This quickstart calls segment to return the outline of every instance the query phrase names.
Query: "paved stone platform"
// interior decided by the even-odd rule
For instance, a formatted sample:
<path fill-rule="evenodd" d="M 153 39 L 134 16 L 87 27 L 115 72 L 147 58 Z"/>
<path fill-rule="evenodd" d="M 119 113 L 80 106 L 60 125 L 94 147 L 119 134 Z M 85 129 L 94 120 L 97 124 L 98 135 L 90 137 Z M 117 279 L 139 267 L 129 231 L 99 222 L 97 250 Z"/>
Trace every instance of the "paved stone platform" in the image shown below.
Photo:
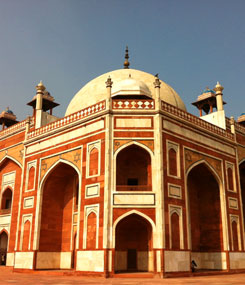
<path fill-rule="evenodd" d="M 182 277 L 178 278 L 155 279 L 129 278 L 124 279 L 122 278 L 110 278 L 108 279 L 96 277 L 68 276 L 61 276 L 38 274 L 14 273 L 8 270 L 1 270 L 0 266 L 0 284 L 65 284 L 79 284 L 83 285 L 104 284 L 129 285 L 149 285 L 151 284 L 156 285 L 160 284 L 164 285 L 185 284 L 195 284 L 199 285 L 206 284 L 212 285 L 239 284 L 245 284 L 245 274 L 216 275 L 216 276 L 189 277 L 185 278 Z"/>

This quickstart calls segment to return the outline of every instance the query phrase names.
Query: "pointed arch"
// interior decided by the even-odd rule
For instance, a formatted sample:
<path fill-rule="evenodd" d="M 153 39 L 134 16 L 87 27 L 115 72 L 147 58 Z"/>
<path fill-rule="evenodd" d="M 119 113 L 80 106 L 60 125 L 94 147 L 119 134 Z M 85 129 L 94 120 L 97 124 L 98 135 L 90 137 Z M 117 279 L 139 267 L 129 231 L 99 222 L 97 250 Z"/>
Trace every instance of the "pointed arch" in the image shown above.
<path fill-rule="evenodd" d="M 133 141 L 126 144 L 119 148 L 115 154 L 114 164 L 115 174 L 115 185 L 117 191 L 152 191 L 152 162 L 153 164 L 152 154 L 147 147 L 140 143 Z"/>
<path fill-rule="evenodd" d="M 181 210 L 176 208 L 172 209 L 170 211 L 170 216 L 175 213 L 180 217 L 181 215 Z"/>
<path fill-rule="evenodd" d="M 3 195 L 6 190 L 9 189 L 12 191 L 13 194 L 13 188 L 9 185 L 5 185 L 7 186 L 3 189 L 2 194 Z"/>
<path fill-rule="evenodd" d="M 178 174 L 177 156 L 177 152 L 175 148 L 173 147 L 169 147 L 168 152 L 168 157 L 169 163 L 168 167 L 169 173 L 170 175 L 177 176 Z"/>
<path fill-rule="evenodd" d="M 43 199 L 43 191 L 45 184 L 45 183 L 49 177 L 55 169 L 57 167 L 62 164 L 68 165 L 75 171 L 78 176 L 78 186 L 80 190 L 81 188 L 81 175 L 80 171 L 76 165 L 75 165 L 71 162 L 67 160 L 61 158 L 51 165 L 51 166 L 39 182 L 37 197 L 36 217 L 35 220 L 35 228 L 34 233 L 35 231 L 33 242 L 33 249 L 39 249 L 40 238 L 41 226 L 42 209 Z M 80 205 L 81 195 L 80 191 L 78 191 L 78 213 L 80 213 Z M 79 230 L 77 234 L 77 238 L 79 241 Z M 73 195 L 75 194 L 74 192 Z"/>
<path fill-rule="evenodd" d="M 170 222 L 171 228 L 170 226 L 171 231 L 170 236 L 171 234 L 170 244 L 170 248 L 173 249 L 178 250 L 181 248 L 180 241 L 180 216 L 178 212 L 179 211 L 172 211 L 170 214 Z"/>
<path fill-rule="evenodd" d="M 86 224 L 87 226 L 86 245 L 86 249 L 91 250 L 92 250 L 96 249 L 97 245 L 97 230 L 98 232 L 97 225 L 97 221 L 98 217 L 94 210 L 90 211 L 87 214 L 86 220 L 87 220 Z"/>
<path fill-rule="evenodd" d="M 98 147 L 97 146 L 93 146 L 89 151 L 88 153 L 89 157 L 89 162 L 88 169 L 89 167 L 88 173 L 89 171 L 89 176 L 93 176 L 98 175 L 99 171 L 99 159 L 100 151 Z"/>
<path fill-rule="evenodd" d="M 232 239 L 233 239 L 232 243 L 233 247 L 233 251 L 238 251 L 239 249 L 238 231 L 238 224 L 236 220 L 233 220 L 231 223 Z"/>
<path fill-rule="evenodd" d="M 52 164 L 48 170 L 44 175 L 41 180 L 39 184 L 40 189 L 42 189 L 43 186 L 45 182 L 49 175 L 50 174 L 52 173 L 53 169 L 57 166 L 59 165 L 57 164 L 63 163 L 68 165 L 74 168 L 76 171 L 79 177 L 79 181 L 81 177 L 80 171 L 76 165 L 75 165 L 71 162 L 67 160 L 60 158 L 60 159 L 53 164 Z"/>
<path fill-rule="evenodd" d="M 0 259 L 1 265 L 6 265 L 6 260 L 8 248 L 9 240 L 9 236 L 7 232 L 3 230 L 2 230 L 0 234 L 0 243 L 1 257 L 1 261 Z"/>
<path fill-rule="evenodd" d="M 188 224 L 190 225 L 188 229 L 188 245 L 191 250 L 191 255 L 194 259 L 196 252 L 206 252 L 215 251 L 220 253 L 223 250 L 227 250 L 228 246 L 228 237 L 225 193 L 224 188 L 224 177 L 219 175 L 215 169 L 205 159 L 201 159 L 192 164 L 186 172 L 186 197 L 188 213 Z M 219 254 L 217 258 L 221 259 L 221 254 Z M 213 261 L 213 257 L 210 257 L 210 261 Z"/>
<path fill-rule="evenodd" d="M 186 198 L 188 211 L 187 220 L 188 218 L 188 223 L 190 223 L 190 213 L 189 196 L 187 184 L 189 174 L 193 168 L 199 165 L 204 164 L 204 165 L 210 172 L 214 177 L 214 178 L 218 184 L 219 190 L 220 204 L 221 214 L 222 228 L 222 232 L 223 244 L 224 250 L 228 250 L 229 237 L 228 234 L 228 228 L 227 213 L 225 193 L 224 181 L 224 177 L 220 177 L 219 175 L 213 167 L 205 159 L 201 159 L 197 161 L 190 165 L 186 172 L 185 178 Z M 189 228 L 188 233 L 188 248 L 191 248 L 191 242 L 192 244 L 191 237 L 191 232 Z"/>
<path fill-rule="evenodd" d="M 9 235 L 9 234 L 6 228 L 3 228 L 0 232 L 0 236 L 4 231 L 7 235 L 8 237 Z"/>
<path fill-rule="evenodd" d="M 140 216 L 147 220 L 151 225 L 152 226 L 153 240 L 153 248 L 156 241 L 156 227 L 154 222 L 150 217 L 143 213 L 137 210 L 132 210 L 130 211 L 125 213 L 116 219 L 116 220 L 113 224 L 113 248 L 115 248 L 116 229 L 117 224 L 122 220 L 127 217 L 133 214 L 139 215 Z"/>
<path fill-rule="evenodd" d="M 35 180 L 34 181 L 35 177 L 35 173 L 36 169 L 35 166 L 31 166 L 29 170 L 28 168 L 28 180 L 27 189 L 30 190 L 34 188 Z"/>
<path fill-rule="evenodd" d="M 22 164 L 17 160 L 13 157 L 8 155 L 5 155 L 0 161 L 0 165 L 1 167 L 2 163 L 5 163 L 3 162 L 7 159 L 11 160 L 21 168 L 23 168 Z"/>
<path fill-rule="evenodd" d="M 216 179 L 216 180 L 220 187 L 221 183 L 222 185 L 221 179 L 216 171 L 206 160 L 202 159 L 200 160 L 199 160 L 190 165 L 190 166 L 186 172 L 186 176 L 187 178 L 189 174 L 192 169 L 197 166 L 201 164 L 203 164 L 209 169 Z"/>
<path fill-rule="evenodd" d="M 118 271 L 124 270 L 129 271 L 135 270 L 136 271 L 153 271 L 154 267 L 153 260 L 148 257 L 152 255 L 153 241 L 153 231 L 152 220 L 144 214 L 140 212 L 140 214 L 134 210 L 121 216 L 116 220 L 114 225 L 115 237 L 115 270 Z"/>
<path fill-rule="evenodd" d="M 30 248 L 30 242 L 31 226 L 31 221 L 32 220 L 28 219 L 26 220 L 25 221 L 23 226 L 23 230 L 22 245 L 22 250 L 24 251 L 28 251 Z"/>
<path fill-rule="evenodd" d="M 114 154 L 115 159 L 116 158 L 119 152 L 125 148 L 126 148 L 132 145 L 136 145 L 144 149 L 150 154 L 152 160 L 154 156 L 154 154 L 150 148 L 143 144 L 137 141 L 131 141 L 129 142 L 125 144 L 124 144 L 117 149 Z"/>
<path fill-rule="evenodd" d="M 239 164 L 239 166 L 243 163 L 245 162 L 245 158 L 244 158 L 240 160 L 238 164 Z"/>
<path fill-rule="evenodd" d="M 0 209 L 3 210 L 8 210 L 10 211 L 12 207 L 13 197 L 13 191 L 12 187 L 8 186 L 2 191 L 1 196 L 1 207 Z"/>

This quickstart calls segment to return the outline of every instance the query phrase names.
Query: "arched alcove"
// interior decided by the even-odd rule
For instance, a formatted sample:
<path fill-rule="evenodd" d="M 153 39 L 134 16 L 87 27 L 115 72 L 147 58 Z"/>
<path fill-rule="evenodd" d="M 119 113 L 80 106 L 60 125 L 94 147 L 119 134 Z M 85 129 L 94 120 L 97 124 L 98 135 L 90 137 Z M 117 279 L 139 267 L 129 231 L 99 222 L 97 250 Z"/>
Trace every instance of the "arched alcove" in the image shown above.
<path fill-rule="evenodd" d="M 91 250 L 92 250 L 96 249 L 96 245 L 97 229 L 97 217 L 96 213 L 92 211 L 92 213 L 91 211 L 87 217 L 87 236 L 86 245 L 86 249 Z"/>
<path fill-rule="evenodd" d="M 0 234 L 0 265 L 6 265 L 7 252 L 8 242 L 8 236 L 6 232 L 4 231 L 3 230 Z"/>
<path fill-rule="evenodd" d="M 151 161 L 151 157 L 149 153 L 143 148 L 134 144 L 129 146 L 122 149 L 118 154 L 116 160 L 116 187 L 117 191 L 152 191 L 152 178 Z"/>
<path fill-rule="evenodd" d="M 179 215 L 175 212 L 174 211 L 171 215 L 171 220 L 170 218 L 171 224 L 171 248 L 175 250 L 179 250 L 180 248 L 180 219 Z"/>
<path fill-rule="evenodd" d="M 76 200 L 76 192 L 78 177 L 77 171 L 71 165 L 61 162 L 59 162 L 49 173 L 46 177 L 42 187 L 42 199 L 41 222 L 39 245 L 39 251 L 56 252 L 66 251 L 66 252 L 71 250 L 71 239 L 73 208 L 73 200 Z"/>
<path fill-rule="evenodd" d="M 29 249 L 30 234 L 31 228 L 31 224 L 29 220 L 27 220 L 24 224 L 23 235 L 22 250 L 24 251 L 28 251 Z"/>
<path fill-rule="evenodd" d="M 94 147 L 89 153 L 89 176 L 93 176 L 98 174 L 99 170 L 99 151 L 97 147 Z"/>
<path fill-rule="evenodd" d="M 178 174 L 177 165 L 177 153 L 175 149 L 171 148 L 170 148 L 168 152 L 169 162 L 169 174 L 175 176 L 179 175 Z"/>
<path fill-rule="evenodd" d="M 221 215 L 220 192 L 219 183 L 215 174 L 206 163 L 200 163 L 192 168 L 188 174 L 187 181 L 189 205 L 190 231 L 192 258 L 197 261 L 198 259 L 198 269 L 222 269 L 222 260 L 221 255 L 218 257 L 212 253 L 222 252 L 223 248 L 222 224 Z"/>
<path fill-rule="evenodd" d="M 12 199 L 13 193 L 12 195 L 12 191 L 9 187 L 5 189 L 2 195 L 1 205 L 1 209 L 4 210 L 9 210 L 10 212 L 12 205 Z"/>
<path fill-rule="evenodd" d="M 34 184 L 35 172 L 35 167 L 32 166 L 29 170 L 28 179 L 28 188 L 26 189 L 30 190 L 34 188 Z"/>
<path fill-rule="evenodd" d="M 115 237 L 115 271 L 150 271 L 153 267 L 152 260 L 150 252 L 152 251 L 152 226 L 147 220 L 140 216 L 136 214 L 131 214 L 118 222 L 116 226 Z"/>

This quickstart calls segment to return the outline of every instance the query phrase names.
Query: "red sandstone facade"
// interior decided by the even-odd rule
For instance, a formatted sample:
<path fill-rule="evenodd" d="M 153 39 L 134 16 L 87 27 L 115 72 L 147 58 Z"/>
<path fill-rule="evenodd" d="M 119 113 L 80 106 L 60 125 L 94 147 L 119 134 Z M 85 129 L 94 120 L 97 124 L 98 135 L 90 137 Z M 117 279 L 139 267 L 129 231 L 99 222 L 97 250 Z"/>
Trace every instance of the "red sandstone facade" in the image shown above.
<path fill-rule="evenodd" d="M 185 110 L 179 97 L 176 104 L 171 103 L 173 94 L 168 85 L 151 75 L 130 69 L 123 69 L 106 74 L 88 84 L 84 92 L 91 92 L 89 102 L 79 101 L 78 111 L 72 107 L 64 118 L 57 118 L 46 112 L 56 106 L 46 94 L 43 84 L 37 85 L 37 94 L 29 104 L 35 109 L 32 117 L 8 127 L 0 132 L 0 247 L 2 263 L 19 270 L 60 269 L 71 269 L 82 273 L 110 276 L 122 271 L 146 271 L 161 276 L 166 274 L 189 273 L 191 269 L 191 260 L 195 260 L 198 269 L 233 271 L 245 269 L 244 204 L 245 198 L 245 127 L 224 117 L 225 128 L 201 118 L 192 115 Z M 96 96 L 96 92 L 101 95 L 101 101 Z M 100 91 L 95 90 L 100 83 Z"/>

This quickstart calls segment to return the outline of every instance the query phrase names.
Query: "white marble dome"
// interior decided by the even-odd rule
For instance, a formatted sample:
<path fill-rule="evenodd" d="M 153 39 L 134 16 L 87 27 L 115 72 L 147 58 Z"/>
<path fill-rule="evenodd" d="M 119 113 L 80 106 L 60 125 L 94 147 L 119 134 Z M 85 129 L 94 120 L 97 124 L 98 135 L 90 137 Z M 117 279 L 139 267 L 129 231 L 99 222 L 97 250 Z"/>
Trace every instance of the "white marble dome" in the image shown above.
<path fill-rule="evenodd" d="M 106 98 L 107 90 L 105 82 L 106 82 L 109 76 L 110 76 L 113 83 L 112 88 L 112 97 L 119 95 L 144 95 L 149 97 L 155 100 L 155 90 L 153 82 L 155 81 L 154 75 L 141 71 L 133 69 L 119 69 L 104 74 L 94 79 L 89 82 L 82 88 L 81 88 L 73 98 L 68 106 L 65 116 L 69 115 L 80 110 L 103 100 Z M 179 108 L 186 111 L 186 108 L 184 103 L 180 97 L 174 89 L 164 82 L 160 80 L 161 81 L 160 96 L 162 100 Z"/>

